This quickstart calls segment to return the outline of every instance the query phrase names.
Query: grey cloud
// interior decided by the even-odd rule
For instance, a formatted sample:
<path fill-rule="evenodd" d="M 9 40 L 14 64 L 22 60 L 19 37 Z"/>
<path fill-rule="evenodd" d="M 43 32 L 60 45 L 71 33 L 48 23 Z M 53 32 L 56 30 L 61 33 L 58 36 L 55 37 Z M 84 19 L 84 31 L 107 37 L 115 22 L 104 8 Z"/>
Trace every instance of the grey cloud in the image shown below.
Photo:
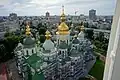
<path fill-rule="evenodd" d="M 0 8 L 3 8 L 4 6 L 5 5 L 0 5 Z"/>
<path fill-rule="evenodd" d="M 88 14 L 89 9 L 96 9 L 98 14 L 112 14 L 114 12 L 115 6 L 115 1 L 117 0 L 113 1 L 115 0 L 65 0 L 55 4 L 47 4 L 43 5 L 35 3 L 28 3 L 32 0 L 11 0 L 10 4 L 12 5 L 7 6 L 9 5 L 5 6 L 7 5 L 0 5 L 0 8 L 4 8 L 2 9 L 0 9 L 1 13 L 0 11 L 0 15 L 3 15 L 5 12 L 5 14 L 9 14 L 11 12 L 15 12 L 19 14 L 17 15 L 37 15 L 44 14 L 46 10 L 47 11 L 50 11 L 51 14 L 56 14 L 56 15 L 60 13 L 61 6 L 64 5 L 65 5 L 65 9 L 66 13 L 70 14 L 74 14 L 74 10 L 79 9 L 81 14 L 82 13 Z M 17 3 L 20 3 L 16 5 L 13 5 Z"/>
<path fill-rule="evenodd" d="M 96 0 L 68 0 L 70 1 L 66 1 L 65 4 L 69 5 L 73 4 L 71 5 L 76 4 L 77 5 L 78 4 L 82 4 L 80 5 L 84 4 L 96 2 Z"/>

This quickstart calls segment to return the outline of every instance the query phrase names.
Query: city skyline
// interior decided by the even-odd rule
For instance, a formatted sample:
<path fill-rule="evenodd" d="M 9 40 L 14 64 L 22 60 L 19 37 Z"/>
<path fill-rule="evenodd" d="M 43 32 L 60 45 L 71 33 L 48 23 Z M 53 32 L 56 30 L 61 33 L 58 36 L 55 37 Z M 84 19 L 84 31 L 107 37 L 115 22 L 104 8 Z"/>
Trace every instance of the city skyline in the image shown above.
<path fill-rule="evenodd" d="M 10 12 L 11 13 L 17 13 L 19 17 L 20 16 L 36 16 L 45 15 L 45 14 L 47 11 L 50 12 L 50 15 L 60 15 L 61 11 L 61 6 L 64 5 L 65 9 L 65 14 L 68 15 L 68 14 L 73 15 L 75 14 L 75 11 L 77 11 L 77 14 L 76 15 L 84 14 L 87 15 L 89 14 L 89 10 L 92 9 L 98 10 L 96 11 L 97 15 L 114 15 L 116 0 L 70 0 L 68 1 L 64 0 L 58 1 L 60 0 L 43 0 L 45 1 L 37 0 L 5 0 L 0 2 L 0 16 L 8 16 Z"/>

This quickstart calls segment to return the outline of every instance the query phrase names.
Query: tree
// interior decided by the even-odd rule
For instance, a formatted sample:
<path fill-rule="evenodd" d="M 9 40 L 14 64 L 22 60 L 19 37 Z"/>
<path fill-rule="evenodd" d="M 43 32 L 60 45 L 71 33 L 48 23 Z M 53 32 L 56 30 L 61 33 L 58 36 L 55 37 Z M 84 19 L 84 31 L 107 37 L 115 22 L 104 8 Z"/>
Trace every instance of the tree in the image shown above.
<path fill-rule="evenodd" d="M 19 41 L 22 42 L 23 37 L 21 35 L 17 36 L 13 33 L 7 32 L 5 35 L 4 44 L 6 53 L 5 57 L 5 61 L 6 60 L 13 58 L 14 55 L 13 52 Z M 3 59 L 4 59 L 4 58 L 3 57 Z"/>
<path fill-rule="evenodd" d="M 44 35 L 45 35 L 46 29 L 44 28 L 40 28 L 39 31 L 40 36 L 41 34 Z"/>
<path fill-rule="evenodd" d="M 47 29 L 47 27 L 45 23 L 44 25 L 41 23 L 39 23 L 37 29 L 38 27 L 39 34 L 41 35 L 42 33 L 44 36 Z"/>
<path fill-rule="evenodd" d="M 5 37 L 6 46 L 10 48 L 8 48 L 8 51 L 12 52 L 15 47 L 18 43 L 20 41 L 22 41 L 22 37 L 21 36 L 17 36 L 13 35 L 11 36 Z M 7 45 L 8 45 L 9 46 L 7 46 Z"/>
<path fill-rule="evenodd" d="M 94 35 L 93 30 L 87 30 L 85 31 L 85 35 L 88 39 L 92 40 L 93 38 L 93 33 Z"/>
<path fill-rule="evenodd" d="M 94 25 L 93 25 L 90 27 L 96 29 L 98 28 Z"/>
<path fill-rule="evenodd" d="M 99 32 L 99 41 L 103 42 L 104 40 L 104 33 L 103 32 Z"/>
<path fill-rule="evenodd" d="M 43 43 L 45 43 L 43 42 L 47 39 L 46 38 L 44 35 L 40 35 L 40 42 Z"/>
<path fill-rule="evenodd" d="M 0 44 L 0 61 L 2 61 L 6 60 L 5 58 L 7 51 L 6 53 L 6 49 L 4 45 L 5 44 Z"/>
<path fill-rule="evenodd" d="M 87 29 L 89 25 L 87 21 L 85 24 L 84 22 L 84 27 L 87 27 Z"/>

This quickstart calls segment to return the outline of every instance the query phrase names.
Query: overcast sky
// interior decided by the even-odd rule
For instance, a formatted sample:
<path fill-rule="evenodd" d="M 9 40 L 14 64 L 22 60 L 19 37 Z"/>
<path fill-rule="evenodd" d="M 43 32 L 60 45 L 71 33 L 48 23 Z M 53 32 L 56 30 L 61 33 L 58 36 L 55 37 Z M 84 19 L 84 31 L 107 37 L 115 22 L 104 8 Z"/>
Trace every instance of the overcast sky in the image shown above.
<path fill-rule="evenodd" d="M 116 5 L 116 0 L 0 0 L 0 14 L 1 16 L 5 15 L 5 16 L 10 14 L 8 13 L 16 13 L 20 16 L 36 16 L 45 15 L 45 14 L 47 11 L 50 12 L 50 15 L 60 15 L 61 10 L 62 6 L 63 4 L 65 8 L 65 14 L 67 14 L 74 15 L 76 10 L 77 11 L 78 11 L 77 15 L 82 14 L 88 15 L 90 9 L 96 9 L 97 11 L 97 15 L 114 15 L 114 13 Z"/>

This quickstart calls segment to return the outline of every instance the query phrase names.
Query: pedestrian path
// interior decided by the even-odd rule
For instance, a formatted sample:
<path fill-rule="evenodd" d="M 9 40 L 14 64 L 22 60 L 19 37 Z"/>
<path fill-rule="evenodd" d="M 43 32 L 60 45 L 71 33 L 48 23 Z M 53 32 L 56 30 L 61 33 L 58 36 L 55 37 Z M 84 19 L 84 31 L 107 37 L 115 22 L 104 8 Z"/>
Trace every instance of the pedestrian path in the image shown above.
<path fill-rule="evenodd" d="M 7 80 L 7 74 L 6 65 L 5 64 L 1 64 L 0 67 L 0 80 Z"/>

